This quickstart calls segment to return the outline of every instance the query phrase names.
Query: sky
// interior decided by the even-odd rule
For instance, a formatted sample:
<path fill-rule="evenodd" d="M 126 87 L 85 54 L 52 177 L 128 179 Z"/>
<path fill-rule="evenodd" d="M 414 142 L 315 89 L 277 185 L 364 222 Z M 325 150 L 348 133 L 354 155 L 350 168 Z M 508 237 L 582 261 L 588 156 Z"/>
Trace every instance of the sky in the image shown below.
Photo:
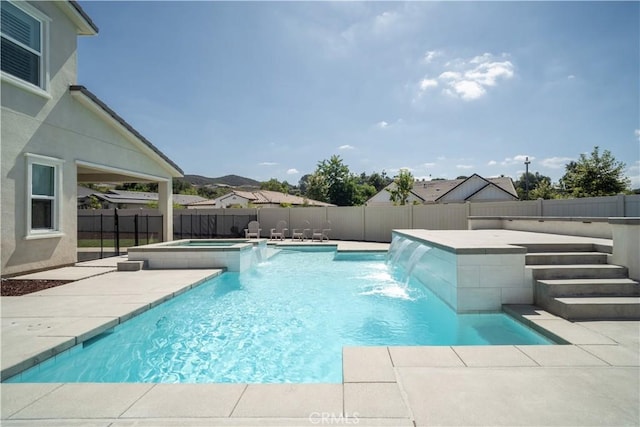
<path fill-rule="evenodd" d="M 183 169 L 184 173 L 214 177 L 233 174 L 264 181 L 274 178 L 296 185 L 304 174 L 313 173 L 321 161 L 338 154 L 354 174 L 385 171 L 391 177 L 404 167 L 419 179 L 452 178 L 475 173 L 485 177 L 505 175 L 517 179 L 525 171 L 524 158 L 530 158 L 529 172 L 550 176 L 555 183 L 564 173 L 564 165 L 599 146 L 627 165 L 626 173 L 635 189 L 640 187 L 640 2 L 337 2 L 79 1 L 100 30 L 98 36 L 80 37 L 78 49 L 78 83 L 87 87 Z"/>

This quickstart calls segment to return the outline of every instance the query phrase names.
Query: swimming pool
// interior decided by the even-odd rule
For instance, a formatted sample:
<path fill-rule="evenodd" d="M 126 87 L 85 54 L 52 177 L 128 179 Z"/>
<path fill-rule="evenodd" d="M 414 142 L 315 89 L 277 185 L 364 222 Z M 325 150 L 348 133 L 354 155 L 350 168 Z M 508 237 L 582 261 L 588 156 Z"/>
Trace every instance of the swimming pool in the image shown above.
<path fill-rule="evenodd" d="M 335 258 L 335 249 L 321 251 L 284 250 L 245 273 L 226 273 L 103 334 L 9 380 L 9 382 L 48 382 L 281 383 L 342 382 L 342 346 L 410 345 L 552 344 L 549 340 L 503 314 L 457 315 L 444 303 L 419 282 L 409 279 L 405 285 L 402 270 L 396 270 L 375 256 L 351 254 L 348 261 Z"/>

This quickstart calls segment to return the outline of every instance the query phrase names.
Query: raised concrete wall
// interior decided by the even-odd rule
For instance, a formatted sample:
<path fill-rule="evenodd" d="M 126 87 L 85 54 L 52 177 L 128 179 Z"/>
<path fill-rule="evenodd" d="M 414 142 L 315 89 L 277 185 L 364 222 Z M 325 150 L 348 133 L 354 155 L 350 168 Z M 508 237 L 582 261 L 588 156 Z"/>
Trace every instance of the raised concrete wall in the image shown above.
<path fill-rule="evenodd" d="M 612 230 L 607 218 L 567 217 L 504 217 L 469 217 L 469 230 L 488 229 L 502 229 L 566 235 L 610 239 L 612 238 Z"/>
<path fill-rule="evenodd" d="M 394 234 L 422 244 L 430 248 L 414 267 L 413 275 L 458 313 L 467 313 L 501 311 L 503 304 L 533 304 L 533 289 L 525 279 L 525 248 L 508 245 L 492 245 L 488 247 L 469 247 L 455 245 L 453 241 L 446 243 L 441 239 L 435 239 L 424 230 L 395 230 Z"/>
<path fill-rule="evenodd" d="M 610 218 L 609 221 L 612 227 L 613 241 L 612 264 L 624 266 L 628 268 L 629 277 L 640 282 L 640 218 Z"/>

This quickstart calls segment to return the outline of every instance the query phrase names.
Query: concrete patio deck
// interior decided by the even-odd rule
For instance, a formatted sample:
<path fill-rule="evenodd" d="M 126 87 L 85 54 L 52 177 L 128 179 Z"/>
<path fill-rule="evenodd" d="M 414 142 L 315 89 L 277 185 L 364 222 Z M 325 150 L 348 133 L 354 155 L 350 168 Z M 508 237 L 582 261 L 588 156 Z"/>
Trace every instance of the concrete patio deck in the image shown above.
<path fill-rule="evenodd" d="M 451 425 L 640 425 L 640 321 L 569 322 L 531 306 L 510 306 L 508 310 L 528 321 L 546 328 L 571 345 L 552 346 L 345 347 L 343 351 L 343 384 L 106 384 L 84 383 L 52 384 L 1 384 L 1 425 L 6 426 L 82 426 L 284 426 L 317 425 L 402 426 Z M 87 262 L 66 269 L 70 278 L 95 267 L 95 274 L 72 283 L 25 296 L 0 298 L 2 312 L 1 367 L 5 377 L 42 359 L 58 353 L 186 290 L 220 272 L 216 270 L 145 270 L 137 272 L 116 272 L 116 258 Z M 381 245 L 338 242 L 345 247 L 379 250 Z M 52 269 L 50 277 L 43 271 L 41 279 L 64 275 L 62 271 Z"/>

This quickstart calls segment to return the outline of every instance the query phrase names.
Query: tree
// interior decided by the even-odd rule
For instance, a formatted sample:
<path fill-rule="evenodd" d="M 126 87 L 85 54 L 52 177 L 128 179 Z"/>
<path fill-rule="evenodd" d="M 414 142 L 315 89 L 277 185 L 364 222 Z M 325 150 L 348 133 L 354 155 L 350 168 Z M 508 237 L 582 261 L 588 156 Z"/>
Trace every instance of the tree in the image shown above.
<path fill-rule="evenodd" d="M 262 190 L 277 191 L 275 192 L 287 193 L 288 191 L 288 186 L 285 186 L 284 183 L 280 183 L 277 179 L 273 178 L 272 177 L 269 181 L 263 182 L 261 183 L 260 188 Z"/>
<path fill-rule="evenodd" d="M 534 200 L 538 198 L 537 196 L 537 192 L 535 196 L 533 191 L 537 189 L 543 182 L 547 182 L 547 186 L 545 187 L 545 191 L 550 191 L 554 188 L 551 185 L 551 178 L 543 175 L 537 172 L 533 173 L 529 172 L 527 176 L 524 172 L 515 182 L 515 187 L 518 195 L 521 200 L 527 200 L 526 193 L 526 187 L 528 183 L 529 195 L 528 200 Z M 554 198 L 552 197 L 541 197 L 542 198 Z M 526 176 L 527 181 L 525 181 L 525 174 Z"/>
<path fill-rule="evenodd" d="M 616 160 L 610 151 L 605 149 L 600 156 L 599 147 L 595 146 L 589 157 L 583 153 L 577 161 L 573 161 L 565 166 L 565 173 L 559 182 L 566 195 L 579 198 L 584 197 L 592 197 L 614 195 L 629 191 L 630 184 L 630 180 L 624 175 L 625 163 Z"/>
<path fill-rule="evenodd" d="M 88 197 L 88 205 L 90 209 L 101 209 L 102 207 L 100 200 L 93 194 Z"/>
<path fill-rule="evenodd" d="M 173 194 L 183 194 L 196 195 L 198 194 L 197 189 L 193 187 L 191 183 L 183 179 L 179 178 L 174 178 L 172 181 L 172 188 Z"/>
<path fill-rule="evenodd" d="M 529 192 L 529 199 L 533 200 L 538 199 L 553 199 L 558 198 L 559 195 L 557 190 L 551 183 L 550 179 L 541 180 L 535 188 Z"/>
<path fill-rule="evenodd" d="M 310 199 L 320 201 L 327 202 L 329 201 L 328 192 L 328 186 L 325 177 L 319 173 L 315 173 L 307 176 L 305 187 L 306 189 L 306 196 Z"/>
<path fill-rule="evenodd" d="M 307 194 L 307 189 L 309 180 L 312 175 L 310 174 L 304 174 L 300 179 L 298 183 L 298 187 L 300 191 L 301 194 Z"/>
<path fill-rule="evenodd" d="M 390 194 L 390 200 L 396 205 L 405 205 L 413 187 L 414 178 L 410 171 L 405 169 L 401 169 L 399 175 L 395 177 L 394 181 L 395 185 L 391 188 L 387 189 Z"/>
<path fill-rule="evenodd" d="M 344 164 L 340 156 L 334 155 L 328 160 L 324 160 L 319 163 L 314 174 L 315 178 L 322 186 L 326 192 L 326 199 L 324 201 L 340 206 L 351 206 L 357 203 L 357 186 L 355 178 L 350 172 L 348 166 Z M 312 198 L 308 188 L 307 194 Z"/>
<path fill-rule="evenodd" d="M 393 181 L 390 177 L 387 176 L 386 171 L 383 170 L 380 174 L 376 172 L 374 172 L 370 175 L 368 177 L 364 176 L 364 183 L 368 184 L 375 187 L 376 191 L 380 191 L 383 189 Z"/>
<path fill-rule="evenodd" d="M 115 186 L 117 190 L 129 191 L 148 192 L 157 192 L 158 187 L 157 183 L 140 183 L 134 182 L 136 183 L 125 183 Z"/>

